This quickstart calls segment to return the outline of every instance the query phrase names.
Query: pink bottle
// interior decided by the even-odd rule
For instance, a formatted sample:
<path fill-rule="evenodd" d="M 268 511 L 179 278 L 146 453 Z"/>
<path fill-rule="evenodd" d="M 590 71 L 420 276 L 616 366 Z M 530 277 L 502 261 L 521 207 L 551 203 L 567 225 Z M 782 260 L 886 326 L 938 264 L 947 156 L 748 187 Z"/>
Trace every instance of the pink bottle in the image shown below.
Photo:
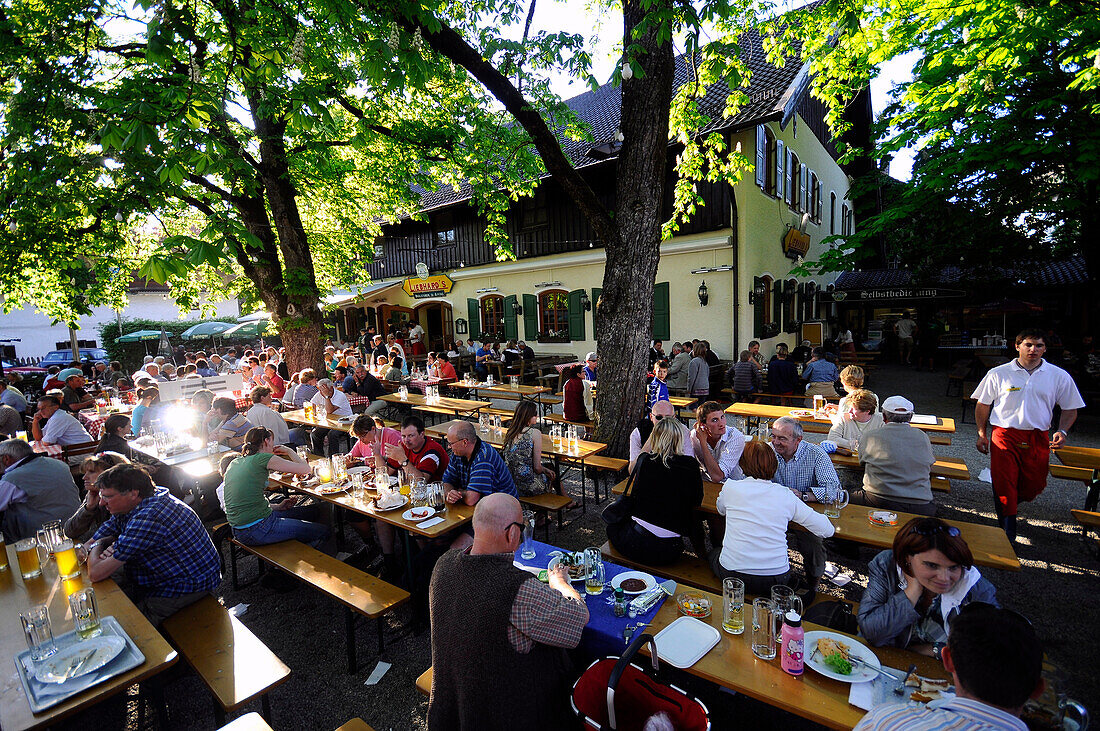
<path fill-rule="evenodd" d="M 790 610 L 785 615 L 780 635 L 781 649 L 781 668 L 789 674 L 797 676 L 802 674 L 804 669 L 803 653 L 804 647 L 804 633 L 800 615 Z"/>

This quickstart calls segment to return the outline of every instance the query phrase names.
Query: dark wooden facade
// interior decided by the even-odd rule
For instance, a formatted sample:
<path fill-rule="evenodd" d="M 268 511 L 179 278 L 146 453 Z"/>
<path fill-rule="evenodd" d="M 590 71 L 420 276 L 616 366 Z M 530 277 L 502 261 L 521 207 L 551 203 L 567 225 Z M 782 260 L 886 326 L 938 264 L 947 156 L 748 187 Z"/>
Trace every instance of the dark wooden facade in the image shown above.
<path fill-rule="evenodd" d="M 427 222 L 407 220 L 384 228 L 382 256 L 366 266 L 372 280 L 414 275 L 417 262 L 424 262 L 432 273 L 497 262 L 496 253 L 485 237 L 485 222 L 467 201 L 430 211 Z M 546 179 L 540 185 L 534 197 L 522 200 L 512 206 L 507 216 L 507 233 L 517 259 L 525 259 L 601 247 L 583 215 L 553 179 Z M 678 232 L 683 235 L 724 229 L 732 225 L 732 192 L 727 184 L 701 182 L 698 187 L 705 203 Z M 587 168 L 582 172 L 609 210 L 614 206 L 616 162 L 612 161 Z M 665 203 L 665 219 L 671 216 L 673 175 L 670 167 Z"/>

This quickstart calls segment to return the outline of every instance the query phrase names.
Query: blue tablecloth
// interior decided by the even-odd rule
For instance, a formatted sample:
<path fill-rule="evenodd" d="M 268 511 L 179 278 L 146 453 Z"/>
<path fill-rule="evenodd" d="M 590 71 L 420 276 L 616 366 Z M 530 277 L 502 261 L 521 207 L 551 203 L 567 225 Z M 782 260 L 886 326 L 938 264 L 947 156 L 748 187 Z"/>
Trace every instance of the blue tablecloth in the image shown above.
<path fill-rule="evenodd" d="M 623 640 L 623 631 L 628 624 L 643 629 L 654 617 L 664 601 L 664 596 L 645 613 L 632 618 L 628 615 L 620 618 L 614 616 L 612 603 L 613 591 L 607 587 L 601 595 L 586 595 L 582 582 L 573 584 L 584 597 L 591 617 L 582 634 L 581 647 L 587 653 L 596 657 L 620 655 L 625 646 Z M 550 552 L 557 550 L 566 550 L 538 541 L 533 541 L 537 557 L 530 559 L 520 558 L 522 547 L 515 553 L 515 560 L 525 566 L 546 568 L 550 560 Z M 613 577 L 620 573 L 633 570 L 604 560 L 606 582 L 610 582 Z M 628 600 L 633 597 L 627 595 Z"/>

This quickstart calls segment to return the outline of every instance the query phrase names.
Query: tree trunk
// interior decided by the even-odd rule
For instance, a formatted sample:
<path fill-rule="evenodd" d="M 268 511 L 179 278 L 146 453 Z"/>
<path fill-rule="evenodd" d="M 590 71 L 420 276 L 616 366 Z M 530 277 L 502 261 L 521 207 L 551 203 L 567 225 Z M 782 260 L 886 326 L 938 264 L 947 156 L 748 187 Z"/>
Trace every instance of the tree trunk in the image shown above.
<path fill-rule="evenodd" d="M 622 83 L 621 129 L 624 139 L 618 160 L 615 218 L 618 239 L 605 242 L 606 263 L 601 298 L 596 304 L 595 330 L 600 360 L 600 389 L 595 440 L 608 444 L 610 455 L 626 456 L 630 434 L 644 407 L 648 355 L 653 323 L 653 291 L 660 254 L 659 250 L 665 185 L 669 121 L 674 65 L 673 49 L 670 43 L 657 44 L 657 27 L 642 37 L 633 38 L 633 30 L 647 13 L 659 11 L 639 0 L 627 0 L 624 4 L 624 47 L 637 43 L 645 50 L 635 60 L 644 68 L 644 75 Z"/>

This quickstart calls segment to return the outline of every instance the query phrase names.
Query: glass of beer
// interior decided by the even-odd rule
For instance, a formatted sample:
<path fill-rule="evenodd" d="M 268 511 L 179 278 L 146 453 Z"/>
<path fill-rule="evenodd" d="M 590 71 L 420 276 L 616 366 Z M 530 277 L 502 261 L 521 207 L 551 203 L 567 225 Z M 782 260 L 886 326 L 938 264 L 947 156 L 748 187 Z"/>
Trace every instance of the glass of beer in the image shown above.
<path fill-rule="evenodd" d="M 723 582 L 723 623 L 722 627 L 725 632 L 736 635 L 744 633 L 744 609 L 745 587 L 744 582 L 735 578 L 725 578 Z"/>
<path fill-rule="evenodd" d="M 606 573 L 599 547 L 589 547 L 584 551 L 585 583 L 585 589 L 587 594 L 592 595 L 599 595 L 603 593 Z"/>
<path fill-rule="evenodd" d="M 8 557 L 5 543 L 2 536 L 0 536 L 0 572 L 8 570 Z"/>
<path fill-rule="evenodd" d="M 42 573 L 38 550 L 38 544 L 36 538 L 27 538 L 20 541 L 16 544 L 16 548 L 17 558 L 22 578 L 29 579 L 41 576 Z"/>
<path fill-rule="evenodd" d="M 840 518 L 841 510 L 848 505 L 849 499 L 848 493 L 842 489 L 837 489 L 831 497 L 825 504 L 824 515 L 827 517 L 835 520 Z"/>
<path fill-rule="evenodd" d="M 69 595 L 69 603 L 76 631 L 83 641 L 84 640 L 100 635 L 102 631 L 95 592 L 93 587 L 85 587 Z"/>
<path fill-rule="evenodd" d="M 64 579 L 74 578 L 80 574 L 79 563 L 75 547 L 72 541 L 68 539 L 64 539 L 55 545 L 54 550 L 54 554 L 57 565 L 59 575 Z"/>

